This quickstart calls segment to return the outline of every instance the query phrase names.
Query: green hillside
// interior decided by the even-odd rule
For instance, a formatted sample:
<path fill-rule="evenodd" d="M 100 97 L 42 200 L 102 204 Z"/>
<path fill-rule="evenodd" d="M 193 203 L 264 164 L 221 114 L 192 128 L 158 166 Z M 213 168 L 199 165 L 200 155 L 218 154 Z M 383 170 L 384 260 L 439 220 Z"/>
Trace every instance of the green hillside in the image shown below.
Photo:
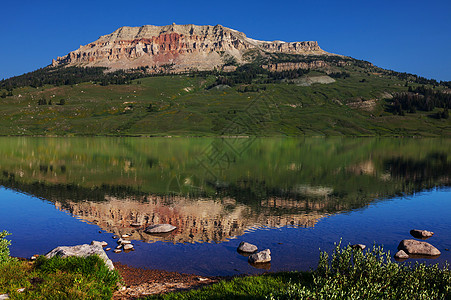
<path fill-rule="evenodd" d="M 336 135 L 359 136 L 451 136 L 451 120 L 448 116 L 451 95 L 448 82 L 440 83 L 413 75 L 384 70 L 365 62 L 352 60 L 343 66 L 332 62 L 328 68 L 309 70 L 299 70 L 275 73 L 267 71 L 255 64 L 245 65 L 230 73 L 213 72 L 145 77 L 142 69 L 131 72 L 95 73 L 88 75 L 67 73 L 75 68 L 52 70 L 44 69 L 0 82 L 0 135 L 95 135 L 186 136 L 245 135 L 268 136 L 286 135 L 293 136 L 332 136 Z M 313 83 L 317 81 L 334 81 L 330 83 Z M 411 99 L 418 100 L 412 108 Z M 99 80 L 94 80 L 96 74 Z"/>

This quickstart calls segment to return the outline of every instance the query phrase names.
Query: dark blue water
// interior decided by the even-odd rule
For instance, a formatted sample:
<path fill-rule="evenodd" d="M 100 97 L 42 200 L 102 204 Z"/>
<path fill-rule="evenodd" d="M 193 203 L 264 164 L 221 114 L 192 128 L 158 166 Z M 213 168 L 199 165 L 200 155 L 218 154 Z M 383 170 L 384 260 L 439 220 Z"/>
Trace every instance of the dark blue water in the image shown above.
<path fill-rule="evenodd" d="M 434 236 L 427 240 L 443 253 L 439 258 L 431 260 L 418 260 L 430 263 L 443 263 L 451 260 L 451 252 L 446 250 L 451 248 L 451 188 L 426 191 L 412 195 L 387 199 L 378 199 L 363 208 L 351 211 L 325 215 L 319 219 L 313 227 L 289 227 L 269 228 L 258 226 L 246 230 L 244 234 L 232 237 L 222 242 L 196 243 L 176 243 L 159 241 L 148 243 L 138 240 L 133 241 L 136 251 L 117 254 L 108 251 L 109 258 L 133 266 L 206 275 L 231 275 L 264 272 L 249 265 L 246 258 L 236 252 L 237 245 L 243 240 L 255 244 L 261 249 L 270 248 L 272 255 L 270 271 L 293 270 L 309 270 L 316 267 L 319 255 L 319 249 L 331 252 L 335 243 L 342 239 L 343 244 L 354 243 L 362 243 L 370 246 L 375 243 L 394 254 L 398 244 L 402 239 L 411 238 L 409 231 L 413 229 L 426 229 L 435 232 Z M 99 226 L 87 222 L 74 215 L 59 209 L 51 202 L 9 189 L 0 188 L 0 230 L 5 229 L 13 234 L 7 238 L 12 240 L 11 255 L 21 257 L 29 257 L 34 254 L 44 254 L 57 246 L 89 243 L 93 240 L 104 240 L 114 246 L 113 233 L 107 232 Z"/>

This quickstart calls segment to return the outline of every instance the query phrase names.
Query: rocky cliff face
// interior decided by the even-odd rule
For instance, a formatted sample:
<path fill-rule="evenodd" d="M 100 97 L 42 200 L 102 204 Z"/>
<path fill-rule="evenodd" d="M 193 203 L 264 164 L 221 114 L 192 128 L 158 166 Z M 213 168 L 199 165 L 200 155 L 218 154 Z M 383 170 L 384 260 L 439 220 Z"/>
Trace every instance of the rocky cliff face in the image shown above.
<path fill-rule="evenodd" d="M 233 59 L 238 63 L 245 62 L 243 55 L 250 50 L 255 50 L 268 53 L 279 53 L 313 55 L 329 54 L 322 50 L 315 41 L 300 42 L 260 41 L 249 38 L 243 33 L 219 25 L 213 26 L 179 25 L 172 24 L 167 26 L 122 27 L 108 35 L 102 36 L 96 41 L 84 46 L 64 56 L 52 61 L 53 66 L 63 65 L 70 66 L 100 66 L 115 69 L 126 69 L 140 67 L 149 67 L 151 72 L 163 70 L 175 72 L 189 71 L 194 69 L 201 70 L 210 70 L 221 67 L 229 60 Z"/>

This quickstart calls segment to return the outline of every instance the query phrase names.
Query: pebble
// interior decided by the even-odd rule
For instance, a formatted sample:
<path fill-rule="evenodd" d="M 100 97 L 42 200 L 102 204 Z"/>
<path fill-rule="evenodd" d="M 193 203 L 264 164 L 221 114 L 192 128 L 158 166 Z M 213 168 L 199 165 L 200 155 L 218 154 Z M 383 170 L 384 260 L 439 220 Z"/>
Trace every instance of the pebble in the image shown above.
<path fill-rule="evenodd" d="M 129 250 L 133 249 L 133 245 L 131 244 L 127 244 L 123 246 L 124 251 L 125 250 Z"/>
<path fill-rule="evenodd" d="M 353 249 L 357 249 L 364 250 L 366 247 L 366 245 L 362 244 L 355 244 L 351 246 Z"/>
<path fill-rule="evenodd" d="M 124 241 L 121 237 L 121 239 L 118 239 L 117 243 L 123 245 L 127 244 L 131 244 L 131 241 L 125 240 Z"/>
<path fill-rule="evenodd" d="M 116 253 L 120 253 L 123 251 L 119 249 L 116 249 L 112 252 Z"/>
<path fill-rule="evenodd" d="M 113 239 L 117 239 L 119 237 L 115 235 L 112 236 Z"/>
<path fill-rule="evenodd" d="M 106 248 L 105 251 L 110 251 L 112 249 L 110 248 Z"/>
<path fill-rule="evenodd" d="M 197 280 L 203 282 L 203 281 L 207 281 L 209 279 L 207 278 L 198 277 Z"/>
<path fill-rule="evenodd" d="M 122 245 L 118 245 L 116 248 L 117 249 L 121 249 L 122 247 Z"/>
<path fill-rule="evenodd" d="M 125 238 L 131 237 L 129 236 L 131 235 L 126 234 L 124 234 L 120 237 Z"/>

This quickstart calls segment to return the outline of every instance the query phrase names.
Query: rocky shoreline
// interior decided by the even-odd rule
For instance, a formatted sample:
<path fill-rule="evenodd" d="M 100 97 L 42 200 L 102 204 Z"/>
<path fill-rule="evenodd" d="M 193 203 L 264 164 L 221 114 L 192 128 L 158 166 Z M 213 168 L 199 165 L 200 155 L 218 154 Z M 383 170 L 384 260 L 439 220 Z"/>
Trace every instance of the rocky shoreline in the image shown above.
<path fill-rule="evenodd" d="M 229 277 L 213 276 L 201 276 L 193 274 L 183 274 L 183 273 L 132 267 L 118 262 L 112 262 L 108 257 L 105 251 L 111 250 L 107 242 L 92 241 L 90 245 L 86 244 L 68 247 L 64 246 L 58 247 L 54 249 L 45 255 L 48 259 L 54 256 L 68 257 L 66 256 L 79 256 L 86 257 L 90 255 L 97 254 L 103 260 L 110 270 L 116 269 L 123 279 L 123 285 L 114 294 L 113 299 L 134 299 L 153 294 L 158 294 L 191 289 L 196 288 L 215 283 Z M 405 239 L 401 241 L 398 247 L 398 252 L 394 255 L 395 261 L 402 262 L 410 258 L 437 258 L 441 253 L 438 249 L 423 240 L 433 237 L 434 233 L 430 231 L 413 229 L 409 233 L 418 240 L 410 239 Z M 237 248 L 237 252 L 244 256 L 248 257 L 249 264 L 257 268 L 261 268 L 269 270 L 271 259 L 271 251 L 268 249 L 258 252 L 258 246 L 242 241 Z M 131 241 L 126 239 L 131 236 L 124 234 L 120 236 L 113 236 L 118 245 L 113 251 L 116 253 L 134 251 Z M 163 232 L 169 232 L 177 228 L 169 224 L 158 224 L 147 227 L 145 230 L 147 234 L 159 234 Z M 362 251 L 368 248 L 363 244 L 350 245 L 353 249 L 357 249 Z M 33 256 L 31 260 L 35 260 L 37 256 Z"/>
<path fill-rule="evenodd" d="M 199 276 L 192 274 L 186 274 L 161 270 L 155 270 L 132 267 L 118 262 L 114 262 L 114 266 L 115 268 L 123 278 L 123 287 L 114 293 L 113 299 L 134 299 L 147 296 L 147 295 L 158 294 L 187 290 L 198 288 L 215 283 L 228 277 Z"/>

